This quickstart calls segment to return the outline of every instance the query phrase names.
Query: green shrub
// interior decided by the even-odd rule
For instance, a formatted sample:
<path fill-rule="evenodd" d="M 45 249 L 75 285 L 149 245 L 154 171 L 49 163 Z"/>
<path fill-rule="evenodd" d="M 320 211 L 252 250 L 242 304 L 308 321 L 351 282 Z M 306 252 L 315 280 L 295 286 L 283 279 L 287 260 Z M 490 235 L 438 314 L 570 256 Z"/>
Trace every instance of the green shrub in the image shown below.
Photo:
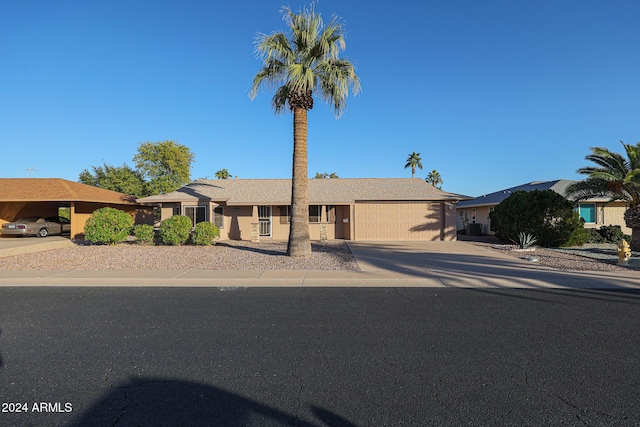
<path fill-rule="evenodd" d="M 134 221 L 131 215 L 121 210 L 109 207 L 105 207 L 94 211 L 85 224 L 85 239 L 92 242 L 96 243 L 115 244 L 124 241 L 128 236 Z"/>
<path fill-rule="evenodd" d="M 624 235 L 619 225 L 610 225 L 606 226 L 602 226 L 597 232 L 602 236 L 604 243 L 618 243 L 622 240 Z"/>
<path fill-rule="evenodd" d="M 586 242 L 593 243 L 589 240 L 595 235 L 600 236 L 595 230 L 590 229 L 586 229 L 583 227 L 581 228 L 577 228 L 571 233 L 566 241 L 561 246 L 567 247 L 578 246 L 583 246 Z"/>
<path fill-rule="evenodd" d="M 190 236 L 192 225 L 191 218 L 181 215 L 174 215 L 162 221 L 159 228 L 160 239 L 164 245 L 182 245 L 186 243 Z"/>
<path fill-rule="evenodd" d="M 535 235 L 540 246 L 554 247 L 567 245 L 571 235 L 577 229 L 583 228 L 583 223 L 575 210 L 573 202 L 569 201 L 557 193 L 551 190 L 534 190 L 529 192 L 523 191 L 517 191 L 513 193 L 499 204 L 495 208 L 490 214 L 491 225 L 498 238 L 506 242 L 512 239 L 516 239 L 519 232 Z"/>
<path fill-rule="evenodd" d="M 192 235 L 192 240 L 194 244 L 203 246 L 215 244 L 215 240 L 220 237 L 220 232 L 218 228 L 210 222 L 204 221 L 196 224 L 194 231 Z"/>
<path fill-rule="evenodd" d="M 153 226 L 148 224 L 139 224 L 134 227 L 133 231 L 134 235 L 137 239 L 137 243 L 152 245 L 154 244 L 155 231 Z"/>
<path fill-rule="evenodd" d="M 588 233 L 588 238 L 586 242 L 586 243 L 590 243 L 595 244 L 605 243 L 605 241 L 602 236 L 597 230 L 589 228 L 584 230 Z"/>

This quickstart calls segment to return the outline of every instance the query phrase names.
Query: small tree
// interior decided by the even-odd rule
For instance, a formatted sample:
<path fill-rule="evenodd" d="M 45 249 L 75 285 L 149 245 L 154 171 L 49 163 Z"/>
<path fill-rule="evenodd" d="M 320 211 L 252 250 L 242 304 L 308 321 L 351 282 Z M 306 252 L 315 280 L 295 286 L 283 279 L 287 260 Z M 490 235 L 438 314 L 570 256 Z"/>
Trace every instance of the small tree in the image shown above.
<path fill-rule="evenodd" d="M 533 235 L 541 246 L 554 247 L 566 245 L 569 241 L 571 234 L 583 227 L 583 223 L 575 209 L 574 203 L 566 199 L 559 194 L 551 190 L 534 190 L 529 192 L 523 191 L 516 191 L 498 205 L 490 215 L 492 229 L 496 230 L 496 236 L 503 241 L 509 241 L 517 238 L 519 232 Z"/>
<path fill-rule="evenodd" d="M 138 152 L 133 159 L 138 170 L 142 175 L 148 178 L 147 186 L 150 194 L 163 194 L 174 191 L 190 182 L 191 164 L 194 159 L 194 155 L 189 148 L 174 141 L 165 141 L 163 142 L 145 142 L 140 144 L 138 148 Z"/>
<path fill-rule="evenodd" d="M 109 207 L 105 207 L 94 211 L 85 224 L 85 239 L 94 243 L 113 244 L 119 243 L 125 240 L 129 234 L 134 222 L 133 217 L 129 214 L 121 210 Z"/>
<path fill-rule="evenodd" d="M 226 168 L 225 169 L 221 169 L 216 172 L 215 175 L 217 179 L 228 179 L 232 176 Z"/>
<path fill-rule="evenodd" d="M 164 245 L 184 245 L 190 237 L 192 225 L 191 219 L 189 217 L 181 215 L 174 215 L 162 221 L 159 228 L 160 239 Z"/>

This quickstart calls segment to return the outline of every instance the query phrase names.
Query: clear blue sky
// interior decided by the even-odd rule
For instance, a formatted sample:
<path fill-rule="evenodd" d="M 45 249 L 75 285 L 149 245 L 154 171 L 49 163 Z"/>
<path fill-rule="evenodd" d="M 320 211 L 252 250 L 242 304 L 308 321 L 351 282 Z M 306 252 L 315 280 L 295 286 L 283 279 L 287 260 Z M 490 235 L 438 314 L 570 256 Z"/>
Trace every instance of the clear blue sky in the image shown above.
<path fill-rule="evenodd" d="M 410 177 L 410 170 L 403 168 L 409 153 L 420 152 L 424 168 L 416 173 L 422 179 L 434 168 L 443 176 L 445 190 L 475 196 L 535 180 L 578 179 L 576 169 L 585 165 L 589 147 L 602 146 L 621 151 L 620 139 L 632 144 L 640 141 L 640 2 L 633 0 L 439 1 L 319 0 L 315 8 L 327 21 L 333 13 L 343 18 L 348 36 L 345 57 L 355 62 L 362 84 L 361 95 L 349 98 L 347 112 L 337 121 L 330 107 L 318 99 L 309 115 L 309 172 L 335 172 L 341 177 Z M 130 164 L 140 142 L 174 140 L 189 147 L 196 155 L 191 178 L 212 177 L 222 167 L 241 178 L 286 178 L 291 176 L 292 114 L 274 115 L 270 105 L 272 93 L 262 92 L 254 102 L 248 98 L 252 78 L 262 65 L 253 53 L 253 41 L 257 33 L 286 29 L 279 10 L 284 3 L 297 10 L 307 2 L 295 0 L 208 1 L 78 0 L 5 0 L 0 3 L 0 177 L 22 177 L 33 167 L 32 177 L 59 177 L 76 181 L 81 170 L 103 164 Z"/>

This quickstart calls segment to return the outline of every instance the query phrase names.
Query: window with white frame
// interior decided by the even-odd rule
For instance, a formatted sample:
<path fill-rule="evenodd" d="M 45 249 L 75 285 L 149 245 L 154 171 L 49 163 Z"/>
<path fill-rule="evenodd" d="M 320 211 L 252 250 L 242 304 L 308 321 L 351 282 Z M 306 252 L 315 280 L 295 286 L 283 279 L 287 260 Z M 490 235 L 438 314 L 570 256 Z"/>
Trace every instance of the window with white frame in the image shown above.
<path fill-rule="evenodd" d="M 220 229 L 224 228 L 224 207 L 222 206 L 215 206 L 213 209 L 213 224 L 219 229 Z"/>
<path fill-rule="evenodd" d="M 206 206 L 184 206 L 184 215 L 190 218 L 192 222 L 193 226 L 200 222 L 206 221 Z"/>

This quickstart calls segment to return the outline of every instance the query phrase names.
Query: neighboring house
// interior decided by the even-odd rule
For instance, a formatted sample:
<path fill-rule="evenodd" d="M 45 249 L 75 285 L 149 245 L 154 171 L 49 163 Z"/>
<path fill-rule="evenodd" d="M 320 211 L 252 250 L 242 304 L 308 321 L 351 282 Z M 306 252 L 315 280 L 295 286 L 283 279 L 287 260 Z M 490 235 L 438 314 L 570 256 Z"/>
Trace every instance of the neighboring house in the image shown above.
<path fill-rule="evenodd" d="M 470 224 L 479 224 L 481 234 L 494 234 L 490 223 L 489 214 L 493 208 L 515 191 L 552 190 L 566 198 L 566 187 L 577 181 L 559 179 L 550 181 L 537 181 L 509 188 L 461 202 L 456 206 L 456 226 L 458 230 L 463 229 L 467 230 Z M 582 201 L 578 204 L 577 209 L 581 217 L 585 222 L 585 228 L 599 228 L 605 225 L 620 225 L 624 234 L 631 234 L 631 229 L 626 226 L 623 216 L 627 205 L 623 202 L 617 202 L 607 203 L 607 198 L 597 198 Z"/>
<path fill-rule="evenodd" d="M 309 227 L 311 239 L 382 240 L 456 240 L 455 215 L 455 203 L 468 197 L 439 190 L 420 179 L 340 179 L 309 179 Z M 161 206 L 161 220 L 177 214 L 189 216 L 195 224 L 202 221 L 211 221 L 221 230 L 221 239 L 251 240 L 252 227 L 258 228 L 260 237 L 281 240 L 287 240 L 290 226 L 291 179 L 229 179 L 225 180 L 199 180 L 171 193 L 137 199 L 142 203 L 153 203 Z"/>
<path fill-rule="evenodd" d="M 133 216 L 135 223 L 153 223 L 153 207 L 143 205 L 137 202 L 134 197 L 120 193 L 58 178 L 0 178 L 0 224 L 13 221 L 20 218 L 36 216 L 44 217 L 58 215 L 59 208 L 70 208 L 71 238 L 79 238 L 83 236 L 86 221 L 95 210 L 104 207 L 114 207 L 129 213 Z"/>

